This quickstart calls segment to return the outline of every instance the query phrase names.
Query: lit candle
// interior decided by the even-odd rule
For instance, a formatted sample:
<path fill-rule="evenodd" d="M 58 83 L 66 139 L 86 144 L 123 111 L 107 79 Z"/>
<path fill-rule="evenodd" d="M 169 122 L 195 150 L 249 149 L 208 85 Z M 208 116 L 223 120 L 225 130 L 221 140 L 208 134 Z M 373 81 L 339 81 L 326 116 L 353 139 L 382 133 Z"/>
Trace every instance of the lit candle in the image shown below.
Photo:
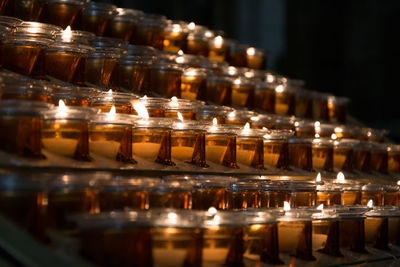
<path fill-rule="evenodd" d="M 187 25 L 185 22 L 177 21 L 178 22 L 173 22 L 164 28 L 164 31 L 163 50 L 176 53 L 182 49 L 184 49 L 184 48 L 188 33 L 187 29 Z"/>
<path fill-rule="evenodd" d="M 264 135 L 264 165 L 275 167 L 281 169 L 287 169 L 289 166 L 289 155 L 288 138 L 293 135 L 293 132 L 289 130 L 274 130 Z"/>
<path fill-rule="evenodd" d="M 138 98 L 134 94 L 124 93 L 113 92 L 110 88 L 110 90 L 99 95 L 93 98 L 92 101 L 91 106 L 99 109 L 103 112 L 110 112 L 111 108 L 114 107 L 117 113 L 130 114 L 132 113 L 132 101 Z"/>
<path fill-rule="evenodd" d="M 228 54 L 229 48 L 231 41 L 218 35 L 209 41 L 209 50 L 208 59 L 211 61 L 222 62 L 226 60 Z"/>
<path fill-rule="evenodd" d="M 192 100 L 180 99 L 175 98 L 177 97 L 172 97 L 170 102 L 168 102 L 165 106 L 165 117 L 172 118 L 179 118 L 178 115 L 178 111 L 185 120 L 195 120 L 196 118 L 196 112 L 197 110 L 200 106 L 205 104 L 205 103 L 201 101 Z"/>
<path fill-rule="evenodd" d="M 255 89 L 254 82 L 251 80 L 243 77 L 239 77 L 233 81 L 232 88 L 232 100 L 231 102 L 233 106 L 240 107 L 244 107 L 250 109 L 254 109 L 254 99 Z"/>
<path fill-rule="evenodd" d="M 260 49 L 252 47 L 248 47 L 246 51 L 246 55 L 247 67 L 249 68 L 256 69 L 260 69 L 263 67 L 264 61 L 264 51 Z"/>
<path fill-rule="evenodd" d="M 189 68 L 184 71 L 182 76 L 181 89 L 181 97 L 184 99 L 205 100 L 206 96 L 207 74 L 203 69 L 197 68 Z"/>
<path fill-rule="evenodd" d="M 278 85 L 275 89 L 275 112 L 276 114 L 289 115 L 294 115 L 295 109 L 295 88 L 290 87 L 282 85 Z"/>
<path fill-rule="evenodd" d="M 237 145 L 236 151 L 237 155 L 237 162 L 257 169 L 264 169 L 264 152 L 263 137 L 267 131 L 263 130 L 255 129 L 250 129 L 250 125 L 251 124 L 247 123 L 242 130 L 238 131 L 238 133 L 236 145 Z"/>
<path fill-rule="evenodd" d="M 328 171 L 333 171 L 333 160 L 334 162 L 333 155 L 334 157 L 333 150 L 333 143 L 331 139 L 325 138 L 315 138 L 312 142 L 312 164 L 314 169 L 316 169 Z"/>

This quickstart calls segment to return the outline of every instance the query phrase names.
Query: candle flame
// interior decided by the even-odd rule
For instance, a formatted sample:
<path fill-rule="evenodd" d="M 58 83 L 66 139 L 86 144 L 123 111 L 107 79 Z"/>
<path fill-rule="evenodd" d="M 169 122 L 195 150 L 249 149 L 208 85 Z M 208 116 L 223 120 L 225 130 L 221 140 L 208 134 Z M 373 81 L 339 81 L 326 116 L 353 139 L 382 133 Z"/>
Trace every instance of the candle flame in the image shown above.
<path fill-rule="evenodd" d="M 172 102 L 177 102 L 178 100 L 179 99 L 175 96 L 171 97 L 171 99 Z"/>
<path fill-rule="evenodd" d="M 270 134 L 266 134 L 262 137 L 265 139 L 270 139 L 271 137 L 271 135 Z M 263 127 L 264 128 L 266 129 L 267 128 Z"/>
<path fill-rule="evenodd" d="M 316 182 L 321 182 L 322 181 L 321 174 L 322 173 L 318 173 L 316 178 Z"/>
<path fill-rule="evenodd" d="M 178 55 L 183 55 L 185 53 L 181 50 L 179 50 L 178 53 Z"/>
<path fill-rule="evenodd" d="M 324 205 L 322 204 L 321 204 L 317 207 L 317 211 L 318 210 L 322 211 L 324 209 Z"/>
<path fill-rule="evenodd" d="M 228 116 L 229 118 L 233 119 L 235 116 L 235 112 L 233 111 L 229 113 Z"/>
<path fill-rule="evenodd" d="M 65 111 L 66 110 L 66 106 L 63 100 L 59 100 L 58 107 L 59 105 L 59 110 L 61 110 Z"/>
<path fill-rule="evenodd" d="M 397 183 L 397 185 L 400 185 L 400 180 L 398 180 Z"/>
<path fill-rule="evenodd" d="M 315 135 L 315 138 L 320 138 L 320 136 L 317 132 Z"/>
<path fill-rule="evenodd" d="M 274 82 L 275 79 L 273 75 L 271 74 L 267 74 L 266 76 L 266 80 L 269 84 L 270 83 Z"/>
<path fill-rule="evenodd" d="M 245 131 L 246 130 L 250 129 L 250 124 L 247 122 L 244 127 Z"/>
<path fill-rule="evenodd" d="M 335 127 L 334 132 L 337 133 L 343 133 L 343 128 L 341 127 Z"/>
<path fill-rule="evenodd" d="M 190 22 L 187 27 L 189 30 L 194 30 L 196 25 L 194 22 Z"/>
<path fill-rule="evenodd" d="M 63 100 L 59 100 L 58 107 L 57 111 L 56 116 L 60 118 L 61 117 L 66 117 L 67 115 L 67 108 Z"/>
<path fill-rule="evenodd" d="M 184 120 L 184 119 L 181 113 L 179 112 L 177 112 L 178 119 L 183 122 Z"/>
<path fill-rule="evenodd" d="M 289 202 L 285 201 L 284 200 L 284 205 L 283 210 L 286 211 L 290 211 L 291 209 Z"/>
<path fill-rule="evenodd" d="M 337 177 L 336 182 L 339 183 L 345 183 L 345 177 L 343 173 L 341 172 L 340 171 L 337 175 Z"/>
<path fill-rule="evenodd" d="M 177 222 L 177 214 L 173 212 L 169 212 L 167 216 L 168 217 L 168 221 L 174 224 L 178 223 Z"/>
<path fill-rule="evenodd" d="M 138 116 L 144 119 L 148 119 L 149 117 L 149 116 L 148 112 L 146 108 L 142 103 L 138 102 L 135 102 L 133 106 L 135 110 L 138 114 Z"/>
<path fill-rule="evenodd" d="M 209 213 L 216 214 L 217 213 L 217 209 L 214 207 L 210 207 L 208 210 Z"/>
<path fill-rule="evenodd" d="M 215 127 L 218 123 L 217 118 L 213 118 L 212 122 Z"/>
<path fill-rule="evenodd" d="M 217 47 L 221 47 L 223 43 L 223 37 L 221 36 L 216 36 L 214 39 L 214 45 Z"/>
<path fill-rule="evenodd" d="M 185 58 L 182 56 L 180 56 L 175 59 L 176 63 L 181 64 L 183 64 L 185 62 Z"/>
<path fill-rule="evenodd" d="M 235 67 L 231 66 L 229 66 L 228 69 L 228 74 L 231 75 L 235 75 L 237 73 L 237 69 Z"/>
<path fill-rule="evenodd" d="M 373 201 L 374 200 L 370 199 L 367 204 L 367 207 L 372 208 L 373 206 Z"/>
<path fill-rule="evenodd" d="M 314 123 L 314 127 L 317 128 L 321 127 L 320 126 L 320 122 L 319 121 L 315 121 Z"/>
<path fill-rule="evenodd" d="M 331 138 L 332 140 L 336 140 L 337 139 L 337 135 L 334 133 L 332 133 Z"/>
<path fill-rule="evenodd" d="M 107 115 L 107 120 L 115 120 L 116 116 L 116 109 L 114 105 L 113 104 L 110 110 Z"/>
<path fill-rule="evenodd" d="M 284 86 L 283 85 L 279 85 L 275 88 L 275 92 L 280 93 L 282 93 L 284 90 Z"/>
<path fill-rule="evenodd" d="M 112 94 L 113 92 L 111 88 L 108 92 L 107 90 L 107 94 Z"/>
<path fill-rule="evenodd" d="M 255 48 L 253 47 L 249 47 L 251 48 L 248 48 L 246 52 L 248 56 L 254 56 L 255 54 Z"/>
<path fill-rule="evenodd" d="M 70 26 L 66 26 L 68 27 L 63 31 L 62 36 L 62 38 L 61 36 L 63 42 L 71 42 L 72 37 L 72 33 L 71 28 Z"/>
<path fill-rule="evenodd" d="M 147 99 L 148 98 L 147 95 L 145 95 L 140 99 Z"/>

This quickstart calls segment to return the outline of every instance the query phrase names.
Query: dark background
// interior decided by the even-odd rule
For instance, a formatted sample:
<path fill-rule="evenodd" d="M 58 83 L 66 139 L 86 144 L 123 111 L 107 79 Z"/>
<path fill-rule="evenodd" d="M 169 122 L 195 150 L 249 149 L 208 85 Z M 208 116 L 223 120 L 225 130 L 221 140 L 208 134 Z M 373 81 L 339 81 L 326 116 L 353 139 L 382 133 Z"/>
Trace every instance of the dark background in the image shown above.
<path fill-rule="evenodd" d="M 116 0 L 112 2 L 121 7 L 128 7 L 142 10 L 146 12 L 163 14 L 172 19 L 190 21 L 225 31 L 228 36 L 248 44 L 268 50 L 268 67 L 290 77 L 306 80 L 306 86 L 310 89 L 329 92 L 342 96 L 347 96 L 351 98 L 349 110 L 352 115 L 371 127 L 390 129 L 392 139 L 400 141 L 400 126 L 398 117 L 400 105 L 400 93 L 398 75 L 400 56 L 400 44 L 398 40 L 400 29 L 400 0 L 338 0 L 334 1 L 308 0 L 188 0 L 144 0 L 131 2 L 131 0 Z"/>

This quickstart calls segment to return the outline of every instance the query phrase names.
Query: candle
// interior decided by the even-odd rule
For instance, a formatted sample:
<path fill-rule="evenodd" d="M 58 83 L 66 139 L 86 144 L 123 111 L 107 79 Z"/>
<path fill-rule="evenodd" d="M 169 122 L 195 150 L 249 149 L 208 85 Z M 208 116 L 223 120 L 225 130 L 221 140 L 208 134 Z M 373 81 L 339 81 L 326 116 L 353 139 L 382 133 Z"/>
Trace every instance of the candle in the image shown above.
<path fill-rule="evenodd" d="M 90 161 L 88 138 L 88 115 L 93 114 L 99 110 L 81 107 L 66 107 L 62 100 L 59 101 L 59 106 L 54 109 L 44 113 L 44 120 L 42 126 L 42 136 L 41 140 L 44 148 L 49 151 L 58 155 L 78 159 L 76 160 Z"/>
<path fill-rule="evenodd" d="M 260 185 L 253 180 L 247 180 L 249 181 L 243 180 L 245 181 L 239 181 L 234 183 L 229 187 L 227 197 L 227 209 L 234 210 L 239 209 L 244 210 L 252 208 L 258 208 L 260 205 L 259 195 L 260 189 Z"/>
<path fill-rule="evenodd" d="M 131 100 L 132 102 L 138 97 L 134 95 L 127 93 L 120 93 L 110 90 L 97 96 L 92 98 L 91 106 L 99 109 L 103 112 L 110 112 L 111 108 L 114 106 L 117 113 L 129 114 L 133 113 Z"/>
<path fill-rule="evenodd" d="M 207 57 L 209 53 L 209 40 L 214 37 L 214 33 L 206 28 L 202 26 L 196 25 L 194 29 L 192 30 L 189 29 L 189 33 L 187 39 L 187 49 L 185 52 L 189 54 L 199 55 L 202 56 Z"/>
<path fill-rule="evenodd" d="M 76 0 L 69 0 L 61 2 L 57 0 L 46 0 L 41 15 L 41 21 L 51 24 L 59 26 L 64 28 L 73 23 L 80 12 L 81 12 L 86 1 L 82 0 L 74 1 Z"/>
<path fill-rule="evenodd" d="M 90 152 L 111 159 L 123 162 L 132 163 L 136 162 L 132 157 L 132 128 L 133 124 L 131 115 L 120 114 L 116 114 L 116 110 L 113 105 L 109 113 L 95 115 L 91 120 L 89 127 L 89 146 Z"/>
<path fill-rule="evenodd" d="M 358 140 L 346 139 L 338 139 L 333 141 L 334 147 L 334 167 L 337 168 L 342 171 L 352 171 L 353 154 L 354 152 L 352 148 L 358 144 Z"/>
<path fill-rule="evenodd" d="M 206 157 L 207 161 L 209 161 L 226 166 L 232 168 L 237 168 L 236 159 L 236 139 L 237 137 L 234 130 L 232 127 L 222 126 L 217 126 L 217 120 L 213 118 L 213 126 L 208 127 L 206 137 Z"/>
<path fill-rule="evenodd" d="M 134 35 L 133 44 L 138 45 L 146 45 L 151 46 L 159 50 L 163 50 L 164 33 L 164 29 L 168 24 L 166 17 L 164 16 L 153 14 L 146 14 L 138 24 L 137 29 Z"/>
<path fill-rule="evenodd" d="M 55 35 L 55 42 L 74 43 L 84 45 L 90 45 L 91 43 L 96 37 L 93 33 L 84 31 L 75 30 L 71 30 L 71 26 L 69 26 L 63 31 L 57 32 Z"/>
<path fill-rule="evenodd" d="M 250 109 L 254 109 L 254 94 L 255 90 L 254 88 L 254 84 L 251 80 L 244 77 L 238 77 L 233 81 L 232 86 L 232 99 L 231 103 L 233 106 L 240 107 L 244 107 Z"/>
<path fill-rule="evenodd" d="M 227 115 L 225 119 L 226 124 L 232 125 L 230 126 L 232 127 L 245 126 L 246 122 L 247 123 L 251 124 L 252 122 L 251 118 L 258 115 L 256 113 L 252 111 L 242 110 L 234 110 Z"/>
<path fill-rule="evenodd" d="M 202 101 L 191 100 L 181 99 L 177 99 L 176 97 L 172 97 L 170 102 L 168 102 L 165 106 L 165 117 L 172 118 L 179 118 L 177 113 L 180 113 L 182 117 L 186 120 L 195 120 L 196 118 L 196 111 L 200 106 L 206 104 Z"/>
<path fill-rule="evenodd" d="M 366 205 L 371 199 L 375 206 L 383 206 L 384 202 L 383 203 L 384 187 L 380 184 L 370 183 L 363 186 L 362 189 L 361 204 Z"/>
<path fill-rule="evenodd" d="M 312 141 L 310 138 L 298 137 L 291 137 L 293 138 L 289 138 L 288 145 L 289 143 L 289 165 L 291 165 L 298 168 L 310 171 L 312 170 Z"/>
<path fill-rule="evenodd" d="M 347 180 L 342 172 L 338 172 L 337 178 L 334 182 L 334 184 L 336 184 L 341 188 L 342 192 L 342 205 L 361 205 L 362 193 L 361 194 L 362 187 L 364 184 L 359 182 Z"/>
<path fill-rule="evenodd" d="M 353 169 L 368 173 L 371 171 L 371 144 L 366 141 L 362 141 L 357 144 L 357 145 L 353 147 L 354 151 L 353 158 Z"/>
<path fill-rule="evenodd" d="M 25 21 L 38 21 L 42 12 L 42 10 L 44 5 L 45 4 L 40 1 L 30 0 L 25 2 L 19 1 L 9 1 L 7 4 L 6 8 L 5 13 L 10 16 L 16 17 Z"/>
<path fill-rule="evenodd" d="M 264 155 L 264 164 L 270 166 L 275 167 L 279 169 L 288 169 L 289 163 L 289 157 L 288 138 L 293 135 L 293 131 L 283 130 L 274 130 L 264 135 L 263 145 Z"/>
<path fill-rule="evenodd" d="M 332 95 L 324 93 L 314 92 L 313 95 L 313 117 L 316 121 L 317 120 L 329 121 L 329 117 L 328 100 Z"/>
<path fill-rule="evenodd" d="M 341 97 L 329 96 L 328 99 L 328 103 L 329 119 L 331 122 L 346 123 L 347 117 L 347 111 L 346 111 L 348 103 L 350 102 L 350 99 L 345 97 Z"/>
<path fill-rule="evenodd" d="M 209 40 L 209 52 L 208 57 L 209 61 L 212 61 L 221 62 L 225 61 L 228 55 L 229 47 L 231 45 L 232 41 L 222 37 L 222 36 L 219 35 Z"/>
<path fill-rule="evenodd" d="M 182 77 L 181 86 L 181 97 L 185 99 L 200 100 L 205 100 L 207 91 L 207 75 L 204 69 L 198 68 L 189 68 L 184 70 Z"/>
<path fill-rule="evenodd" d="M 257 69 L 261 69 L 264 65 L 264 52 L 262 49 L 251 47 L 250 47 L 246 49 L 246 65 L 248 68 Z"/>
<path fill-rule="evenodd" d="M 236 144 L 237 146 L 236 150 L 237 156 L 236 154 L 237 162 L 257 169 L 264 169 L 264 154 L 263 137 L 266 132 L 265 130 L 254 129 L 250 129 L 250 124 L 247 122 L 243 129 L 238 131 Z"/>
<path fill-rule="evenodd" d="M 263 207 L 272 208 L 276 208 L 283 207 L 285 202 L 290 202 L 291 192 L 290 188 L 282 181 L 276 180 L 278 181 L 270 181 L 266 183 L 261 183 L 262 189 L 260 193 L 260 206 Z"/>
<path fill-rule="evenodd" d="M 2 100 L 0 103 L 0 149 L 4 151 L 22 156 L 39 159 L 43 158 L 41 151 L 41 133 L 40 129 L 42 121 L 40 112 L 47 110 L 52 107 L 52 105 L 40 102 L 35 102 L 8 100 Z"/>
<path fill-rule="evenodd" d="M 375 248 L 388 251 L 390 250 L 389 245 L 389 217 L 393 211 L 393 207 L 375 207 L 366 213 L 367 217 L 365 221 L 365 243 L 371 245 Z"/>
<path fill-rule="evenodd" d="M 164 180 L 154 185 L 149 188 L 149 209 L 158 208 L 165 208 L 188 209 L 192 209 L 192 198 L 193 184 L 189 181 L 184 181 Z"/>
<path fill-rule="evenodd" d="M 387 150 L 388 146 L 387 144 L 375 143 L 371 143 L 371 167 L 372 171 L 375 171 L 384 174 L 388 174 L 388 152 Z"/>
<path fill-rule="evenodd" d="M 207 100 L 210 102 L 221 105 L 225 105 L 230 106 L 232 103 L 232 80 L 229 76 L 225 75 L 217 74 L 209 74 L 207 78 L 207 94 L 206 92 Z"/>
<path fill-rule="evenodd" d="M 400 238 L 400 216 L 399 209 L 393 208 L 391 212 L 391 216 L 389 218 L 388 228 L 389 228 L 388 232 L 389 238 L 389 242 L 393 245 L 398 245 L 400 241 L 399 236 Z"/>
<path fill-rule="evenodd" d="M 265 111 L 269 113 L 275 113 L 275 92 L 274 88 L 277 86 L 273 84 L 265 82 L 257 82 L 255 86 L 255 92 L 254 96 L 255 108 Z"/>
<path fill-rule="evenodd" d="M 333 158 L 334 154 L 333 153 L 333 141 L 329 138 L 316 138 L 312 140 L 312 164 L 314 169 L 318 169 L 328 171 L 333 171 L 333 163 L 334 159 Z"/>
<path fill-rule="evenodd" d="M 144 96 L 144 97 L 137 99 L 135 99 L 131 101 L 133 106 L 138 106 L 146 109 L 149 116 L 150 117 L 165 117 L 165 109 L 166 105 L 171 101 L 169 99 L 154 97 L 150 97 Z M 138 112 L 134 109 L 132 113 L 138 116 Z"/>
<path fill-rule="evenodd" d="M 297 136 L 310 137 L 314 137 L 316 133 L 315 132 L 315 123 L 311 121 L 301 120 L 300 121 L 296 121 L 294 124 L 296 133 L 294 134 Z"/>
<path fill-rule="evenodd" d="M 101 212 L 108 211 L 122 210 L 135 209 L 149 209 L 149 195 L 148 188 L 159 182 L 159 179 L 153 178 L 141 177 L 140 179 L 132 178 L 126 179 L 126 177 L 117 177 L 117 179 L 108 180 L 104 180 L 100 181 L 96 184 L 99 188 L 98 199 L 99 197 L 99 208 Z"/>
<path fill-rule="evenodd" d="M 287 187 L 288 187 L 291 192 L 290 201 L 291 208 L 292 207 L 311 207 L 316 205 L 317 195 L 316 186 L 315 182 L 311 181 L 312 182 L 304 181 L 299 181 L 293 180 L 295 181 L 286 181 L 282 184 Z"/>
<path fill-rule="evenodd" d="M 308 90 L 302 89 L 300 89 L 296 91 L 295 110 L 295 116 L 300 117 L 312 119 L 313 117 L 313 92 Z"/>
<path fill-rule="evenodd" d="M 207 70 L 207 73 L 211 74 L 215 74 L 220 75 L 225 73 L 227 68 L 229 67 L 229 64 L 226 62 L 211 62 L 207 60 L 203 60 L 201 67 Z"/>
<path fill-rule="evenodd" d="M 150 86 L 152 91 L 160 95 L 170 97 L 181 97 L 181 78 L 183 71 L 181 67 L 177 64 L 169 63 L 162 60 L 158 60 L 152 67 L 151 72 Z"/>
<path fill-rule="evenodd" d="M 82 30 L 91 32 L 99 36 L 103 36 L 105 30 L 110 22 L 112 18 L 116 13 L 116 6 L 110 4 L 104 3 L 93 2 L 85 3 L 82 13 L 81 26 Z"/>
<path fill-rule="evenodd" d="M 179 160 L 188 163 L 197 165 L 201 167 L 205 167 L 207 166 L 206 162 L 205 137 L 206 130 L 203 128 L 208 124 L 200 123 L 195 121 L 193 122 L 183 121 L 183 117 L 179 111 L 178 116 L 181 121 L 174 123 L 172 127 L 173 129 L 171 136 L 171 154 L 172 160 Z"/>
<path fill-rule="evenodd" d="M 388 148 L 388 168 L 389 172 L 398 173 L 400 173 L 400 146 L 396 145 L 389 145 Z"/>
<path fill-rule="evenodd" d="M 340 218 L 339 234 L 340 238 L 340 249 L 348 249 L 355 252 L 360 253 L 367 253 L 365 246 L 365 237 L 364 228 L 365 218 L 364 214 L 369 209 L 365 207 L 355 206 L 345 206 L 340 210 L 338 211 Z"/>
<path fill-rule="evenodd" d="M 296 88 L 286 86 L 282 85 L 279 85 L 275 87 L 275 112 L 276 114 L 289 115 L 294 115 L 295 109 L 295 96 Z"/>
<path fill-rule="evenodd" d="M 323 185 L 318 185 L 317 188 L 317 199 L 316 204 L 318 205 L 322 204 L 327 207 L 339 205 L 343 204 L 342 203 L 342 190 L 340 186 L 338 184 L 330 183 L 325 182 Z"/>
<path fill-rule="evenodd" d="M 196 114 L 196 120 L 204 121 L 208 121 L 212 122 L 214 118 L 215 118 L 218 124 L 225 124 L 226 119 L 225 119 L 227 115 L 233 111 L 234 111 L 234 109 L 229 107 L 216 105 L 202 105 L 197 109 Z"/>
<path fill-rule="evenodd" d="M 132 39 L 137 28 L 138 23 L 144 14 L 142 11 L 133 9 L 123 8 L 116 8 L 116 15 L 112 17 L 111 21 L 106 29 L 105 35 L 108 36 L 121 39 L 128 41 Z"/>
<path fill-rule="evenodd" d="M 173 21 L 167 25 L 164 29 L 163 51 L 164 50 L 165 51 L 177 53 L 180 50 L 184 49 L 186 44 L 187 36 L 188 34 L 187 23 L 182 21 Z"/>

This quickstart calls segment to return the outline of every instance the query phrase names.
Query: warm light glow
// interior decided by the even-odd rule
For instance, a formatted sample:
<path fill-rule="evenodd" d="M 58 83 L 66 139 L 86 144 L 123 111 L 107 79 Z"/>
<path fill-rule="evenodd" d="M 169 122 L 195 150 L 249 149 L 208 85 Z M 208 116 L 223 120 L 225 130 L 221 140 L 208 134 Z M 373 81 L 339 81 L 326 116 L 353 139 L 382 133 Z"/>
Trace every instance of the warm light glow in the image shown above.
<path fill-rule="evenodd" d="M 216 36 L 214 39 L 214 43 L 215 47 L 222 47 L 223 41 L 223 37 L 221 36 Z"/>
<path fill-rule="evenodd" d="M 184 53 L 182 50 L 179 50 L 178 53 L 178 55 L 182 56 Z"/>
<path fill-rule="evenodd" d="M 332 133 L 331 138 L 332 140 L 336 140 L 337 138 L 336 134 L 334 133 Z"/>
<path fill-rule="evenodd" d="M 204 35 L 206 38 L 210 38 L 214 36 L 213 32 L 209 30 L 207 30 Z"/>
<path fill-rule="evenodd" d="M 184 119 L 181 113 L 179 112 L 177 112 L 178 119 L 183 122 L 184 120 Z"/>
<path fill-rule="evenodd" d="M 252 231 L 256 231 L 262 228 L 262 225 L 260 224 L 253 224 L 255 225 L 251 225 L 250 228 Z"/>
<path fill-rule="evenodd" d="M 343 133 L 343 128 L 341 127 L 335 127 L 334 132 L 337 133 Z"/>
<path fill-rule="evenodd" d="M 250 124 L 247 122 L 244 127 L 245 131 L 246 130 L 250 129 Z"/>
<path fill-rule="evenodd" d="M 286 211 L 290 211 L 291 209 L 289 202 L 285 201 L 284 200 L 284 205 L 283 210 Z"/>
<path fill-rule="evenodd" d="M 216 214 L 217 213 L 217 209 L 214 207 L 210 207 L 208 210 L 209 213 Z"/>
<path fill-rule="evenodd" d="M 167 216 L 168 216 L 168 221 L 171 223 L 176 224 L 177 222 L 177 214 L 173 212 L 169 212 Z"/>
<path fill-rule="evenodd" d="M 110 110 L 108 114 L 107 112 L 107 115 L 106 120 L 112 121 L 116 119 L 116 109 L 114 105 L 113 104 Z"/>
<path fill-rule="evenodd" d="M 321 182 L 322 180 L 321 175 L 322 174 L 318 173 L 316 178 L 316 182 Z"/>
<path fill-rule="evenodd" d="M 275 88 L 275 92 L 280 93 L 282 93 L 284 90 L 284 86 L 283 85 L 279 85 Z"/>
<path fill-rule="evenodd" d="M 371 208 L 373 207 L 373 201 L 374 200 L 370 199 L 367 204 L 368 207 Z"/>
<path fill-rule="evenodd" d="M 317 211 L 318 210 L 322 211 L 324 207 L 324 206 L 325 205 L 321 204 L 317 207 Z"/>
<path fill-rule="evenodd" d="M 171 102 L 169 102 L 169 106 L 173 107 L 177 107 L 179 106 L 178 99 L 178 98 L 174 96 L 171 98 Z"/>
<path fill-rule="evenodd" d="M 69 25 L 63 32 L 62 34 L 62 38 L 61 36 L 63 42 L 71 42 L 72 37 L 72 33 L 71 28 Z"/>
<path fill-rule="evenodd" d="M 108 92 L 107 90 L 107 94 L 112 94 L 113 92 L 111 88 Z"/>
<path fill-rule="evenodd" d="M 337 177 L 336 182 L 339 183 L 345 183 L 345 177 L 343 173 L 341 172 L 340 171 L 337 175 Z"/>
<path fill-rule="evenodd" d="M 58 107 L 56 115 L 58 117 L 66 117 L 67 115 L 67 108 L 63 100 L 59 100 Z"/>
<path fill-rule="evenodd" d="M 189 30 L 194 30 L 196 25 L 194 22 L 190 22 L 187 27 Z"/>
<path fill-rule="evenodd" d="M 320 138 L 320 136 L 317 132 L 315 135 L 315 138 Z"/>
<path fill-rule="evenodd" d="M 176 63 L 181 64 L 182 64 L 186 61 L 185 60 L 183 56 L 180 56 L 175 59 Z"/>
<path fill-rule="evenodd" d="M 300 123 L 296 121 L 294 124 L 295 127 L 297 127 L 301 124 Z"/>
<path fill-rule="evenodd" d="M 217 118 L 213 118 L 212 122 L 214 126 L 217 126 L 218 123 Z"/>
<path fill-rule="evenodd" d="M 266 134 L 262 137 L 265 139 L 269 139 L 268 140 L 272 137 L 271 136 L 270 134 Z M 266 129 L 268 128 L 263 127 L 263 130 L 265 128 Z"/>
<path fill-rule="evenodd" d="M 398 180 L 397 183 L 397 185 L 400 185 L 400 180 Z"/>
<path fill-rule="evenodd" d="M 147 95 L 145 95 L 141 98 L 140 99 L 146 100 L 148 98 Z"/>
<path fill-rule="evenodd" d="M 319 121 L 315 121 L 314 123 L 314 127 L 317 128 L 321 127 L 320 126 L 320 122 Z"/>
<path fill-rule="evenodd" d="M 58 107 L 59 105 L 59 110 L 64 110 L 65 111 L 66 110 L 66 106 L 63 100 L 59 100 Z"/>
<path fill-rule="evenodd" d="M 233 119 L 235 116 L 235 112 L 233 111 L 229 113 L 228 116 L 229 118 Z"/>
<path fill-rule="evenodd" d="M 274 79 L 274 75 L 270 74 L 267 74 L 266 76 L 266 80 L 269 84 L 270 83 L 274 82 L 275 78 Z"/>
<path fill-rule="evenodd" d="M 237 69 L 235 67 L 231 66 L 229 66 L 228 69 L 228 74 L 231 75 L 235 75 L 237 73 Z"/>
<path fill-rule="evenodd" d="M 246 52 L 248 56 L 254 56 L 256 51 L 254 47 L 251 47 L 247 49 Z"/>
<path fill-rule="evenodd" d="M 175 96 L 171 97 L 171 99 L 172 102 L 177 102 L 178 100 L 179 99 Z"/>
<path fill-rule="evenodd" d="M 138 102 L 137 102 L 135 103 L 134 103 L 133 107 L 138 114 L 138 116 L 144 119 L 148 119 L 149 117 L 149 116 L 148 112 L 146 108 L 142 103 Z"/>

